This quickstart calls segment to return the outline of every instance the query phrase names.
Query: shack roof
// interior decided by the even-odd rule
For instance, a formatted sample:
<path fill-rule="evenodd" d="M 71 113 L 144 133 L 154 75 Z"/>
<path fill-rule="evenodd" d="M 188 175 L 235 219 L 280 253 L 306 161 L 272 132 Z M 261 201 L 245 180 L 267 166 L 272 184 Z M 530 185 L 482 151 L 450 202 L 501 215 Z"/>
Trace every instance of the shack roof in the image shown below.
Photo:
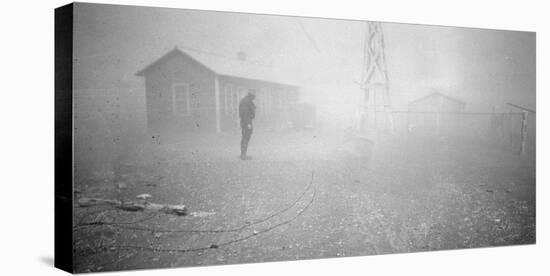
<path fill-rule="evenodd" d="M 454 97 L 449 96 L 439 92 L 432 92 L 420 98 L 410 102 L 410 104 L 413 104 L 421 102 L 429 98 L 436 97 L 441 97 L 446 99 L 450 101 L 456 102 L 461 104 L 465 104 L 465 102 L 461 100 Z"/>
<path fill-rule="evenodd" d="M 181 55 L 197 62 L 216 74 L 218 75 L 234 77 L 275 83 L 292 86 L 298 86 L 298 81 L 292 77 L 289 73 L 274 67 L 268 66 L 251 61 L 241 60 L 208 54 L 204 54 L 188 51 L 184 51 L 176 47 L 147 66 L 143 69 L 137 72 L 136 75 L 141 76 L 146 75 L 149 70 L 178 55 Z"/>

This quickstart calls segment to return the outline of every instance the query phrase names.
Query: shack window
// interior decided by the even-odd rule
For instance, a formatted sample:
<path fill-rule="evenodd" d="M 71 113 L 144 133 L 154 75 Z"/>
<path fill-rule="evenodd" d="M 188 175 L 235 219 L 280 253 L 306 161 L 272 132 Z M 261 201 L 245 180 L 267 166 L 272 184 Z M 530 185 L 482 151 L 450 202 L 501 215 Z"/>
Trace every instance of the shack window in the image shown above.
<path fill-rule="evenodd" d="M 201 108 L 200 105 L 199 97 L 200 89 L 200 85 L 196 83 L 192 83 L 194 84 L 191 84 L 190 93 L 190 105 L 192 110 L 198 110 Z"/>
<path fill-rule="evenodd" d="M 190 113 L 190 96 L 189 85 L 185 83 L 180 83 L 182 84 L 175 84 L 173 87 L 173 111 L 175 115 L 189 115 Z"/>

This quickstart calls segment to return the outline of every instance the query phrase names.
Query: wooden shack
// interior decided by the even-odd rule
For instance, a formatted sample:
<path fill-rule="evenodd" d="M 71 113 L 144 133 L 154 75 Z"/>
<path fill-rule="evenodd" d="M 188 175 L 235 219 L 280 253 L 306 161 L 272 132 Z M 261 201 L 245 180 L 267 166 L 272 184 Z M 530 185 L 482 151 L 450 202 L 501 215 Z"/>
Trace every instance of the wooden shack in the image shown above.
<path fill-rule="evenodd" d="M 289 108 L 298 101 L 300 89 L 298 85 L 284 74 L 272 68 L 246 60 L 246 56 L 241 52 L 234 59 L 203 54 L 191 53 L 175 48 L 138 72 L 137 75 L 145 78 L 147 119 L 147 127 L 150 133 L 177 133 L 198 131 L 221 132 L 238 128 L 238 102 L 252 89 L 256 91 L 257 116 L 255 122 L 255 127 L 275 127 L 287 124 Z"/>
<path fill-rule="evenodd" d="M 437 92 L 433 92 L 416 100 L 410 102 L 408 106 L 408 124 L 410 130 L 426 132 L 428 134 L 449 134 L 456 131 L 459 131 L 463 120 L 463 115 L 466 107 L 466 103 L 456 98 Z"/>

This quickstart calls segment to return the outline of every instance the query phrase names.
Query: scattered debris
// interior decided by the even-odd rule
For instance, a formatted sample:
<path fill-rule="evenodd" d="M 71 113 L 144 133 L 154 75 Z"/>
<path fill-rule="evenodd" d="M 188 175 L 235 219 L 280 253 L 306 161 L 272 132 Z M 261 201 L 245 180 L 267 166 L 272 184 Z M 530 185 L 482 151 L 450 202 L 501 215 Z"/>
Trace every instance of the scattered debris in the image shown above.
<path fill-rule="evenodd" d="M 141 194 L 137 196 L 135 197 L 142 200 L 146 200 L 153 197 L 149 194 L 145 193 L 143 194 Z"/>
<path fill-rule="evenodd" d="M 78 199 L 78 205 L 81 207 L 87 207 L 99 205 L 110 205 L 123 210 L 128 211 L 146 211 L 161 212 L 167 214 L 182 216 L 188 214 L 187 206 L 183 205 L 173 205 L 152 203 L 146 202 L 124 201 L 124 202 L 116 200 L 109 199 L 93 198 L 88 198 L 84 197 Z"/>
<path fill-rule="evenodd" d="M 145 205 L 143 204 L 137 203 L 130 201 L 125 201 L 127 202 L 123 202 L 119 205 L 117 207 L 123 210 L 130 211 L 142 211 L 145 209 Z"/>
<path fill-rule="evenodd" d="M 195 217 L 204 217 L 211 216 L 217 214 L 214 212 L 210 212 L 198 211 L 196 212 L 192 212 L 188 215 Z"/>
<path fill-rule="evenodd" d="M 172 214 L 180 216 L 187 215 L 188 212 L 186 206 L 184 205 L 172 205 L 170 206 L 164 206 L 163 208 L 163 212 L 167 214 Z"/>

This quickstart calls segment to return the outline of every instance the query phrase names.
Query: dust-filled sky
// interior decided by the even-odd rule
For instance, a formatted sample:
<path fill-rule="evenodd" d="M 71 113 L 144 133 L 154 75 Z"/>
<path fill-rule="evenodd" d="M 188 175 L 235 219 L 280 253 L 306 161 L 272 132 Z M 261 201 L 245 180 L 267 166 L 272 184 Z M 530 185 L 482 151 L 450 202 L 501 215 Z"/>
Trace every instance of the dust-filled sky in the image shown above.
<path fill-rule="evenodd" d="M 360 21 L 336 20 L 169 9 L 84 4 L 78 3 L 76 7 L 75 24 L 75 88 L 96 88 L 143 87 L 143 81 L 135 73 L 177 45 L 182 50 L 196 51 L 220 57 L 220 61 L 235 58 L 237 52 L 244 51 L 249 62 L 281 68 L 300 79 L 303 93 L 303 100 L 347 109 L 357 102 L 360 91 L 356 82 L 360 80 L 363 57 L 363 47 L 366 25 Z M 508 111 L 505 102 L 511 102 L 535 109 L 535 33 L 384 23 L 383 28 L 386 44 L 386 55 L 393 106 L 399 110 L 409 102 L 434 91 L 439 91 L 467 102 L 467 109 L 473 111 L 491 111 L 494 106 L 500 111 Z"/>

